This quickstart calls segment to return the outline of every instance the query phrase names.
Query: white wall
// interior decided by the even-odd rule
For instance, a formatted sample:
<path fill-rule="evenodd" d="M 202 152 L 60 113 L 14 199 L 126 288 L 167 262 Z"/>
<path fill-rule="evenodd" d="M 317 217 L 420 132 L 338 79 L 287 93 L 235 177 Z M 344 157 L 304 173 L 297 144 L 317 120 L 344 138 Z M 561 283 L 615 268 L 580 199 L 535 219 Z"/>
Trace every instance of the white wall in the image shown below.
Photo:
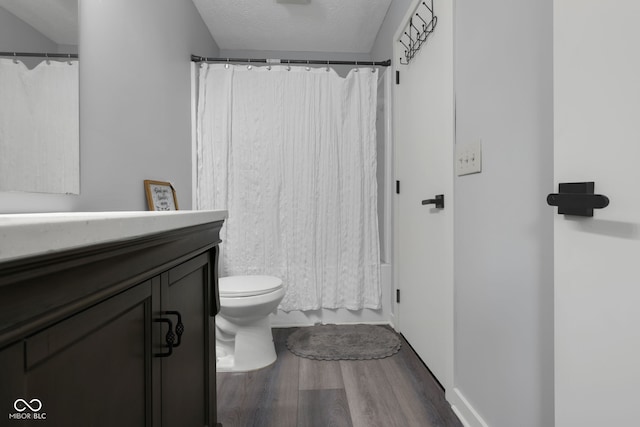
<path fill-rule="evenodd" d="M 552 1 L 507 0 L 490 0 L 484 1 L 456 0 L 456 143 L 461 145 L 482 139 L 482 173 L 455 178 L 455 386 L 490 427 L 553 427 L 553 210 L 545 204 L 546 194 L 553 191 Z"/>
<path fill-rule="evenodd" d="M 0 6 L 0 51 L 11 52 L 41 52 L 52 53 L 57 52 L 58 48 L 57 44 L 17 17 L 5 9 Z"/>
<path fill-rule="evenodd" d="M 81 193 L 75 206 L 79 210 L 147 210 L 142 180 L 151 179 L 171 181 L 176 188 L 180 209 L 191 209 L 191 93 L 190 54 L 217 55 L 218 49 L 191 0 L 110 0 L 106 1 L 83 1 L 80 5 L 80 25 L 81 179 Z"/>
<path fill-rule="evenodd" d="M 371 55 L 364 53 L 325 52 L 290 51 L 243 50 L 234 50 L 222 49 L 219 53 L 219 57 L 248 58 L 255 58 L 298 59 L 306 59 L 321 60 L 325 59 L 334 60 L 345 60 L 343 61 L 354 60 L 371 61 Z"/>
<path fill-rule="evenodd" d="M 80 107 L 81 195 L 76 197 L 25 193 L 0 193 L 0 212 L 143 210 L 147 209 L 143 185 L 144 178 L 172 181 L 176 188 L 181 209 L 191 209 L 191 181 L 190 54 L 216 56 L 219 50 L 200 17 L 191 0 L 113 0 L 105 1 L 87 0 L 80 3 Z"/>
<path fill-rule="evenodd" d="M 372 60 L 379 61 L 390 59 L 394 62 L 399 58 L 392 58 L 393 51 L 394 35 L 412 2 L 411 0 L 392 0 L 384 20 L 378 33 L 371 51 Z"/>

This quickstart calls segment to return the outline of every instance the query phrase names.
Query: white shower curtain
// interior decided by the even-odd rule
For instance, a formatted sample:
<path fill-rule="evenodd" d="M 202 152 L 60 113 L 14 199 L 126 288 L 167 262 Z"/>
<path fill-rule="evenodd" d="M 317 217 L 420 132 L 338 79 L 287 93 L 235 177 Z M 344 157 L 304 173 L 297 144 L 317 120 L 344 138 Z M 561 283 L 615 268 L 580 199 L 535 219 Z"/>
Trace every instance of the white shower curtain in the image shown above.
<path fill-rule="evenodd" d="M 222 231 L 221 275 L 267 274 L 282 278 L 287 292 L 280 306 L 284 311 L 346 308 L 351 310 L 380 308 L 380 260 L 377 215 L 376 150 L 376 110 L 377 70 L 366 69 L 352 70 L 346 78 L 341 78 L 333 70 L 278 66 L 258 67 L 203 64 L 199 69 L 197 121 L 197 209 L 228 209 L 229 217 Z"/>

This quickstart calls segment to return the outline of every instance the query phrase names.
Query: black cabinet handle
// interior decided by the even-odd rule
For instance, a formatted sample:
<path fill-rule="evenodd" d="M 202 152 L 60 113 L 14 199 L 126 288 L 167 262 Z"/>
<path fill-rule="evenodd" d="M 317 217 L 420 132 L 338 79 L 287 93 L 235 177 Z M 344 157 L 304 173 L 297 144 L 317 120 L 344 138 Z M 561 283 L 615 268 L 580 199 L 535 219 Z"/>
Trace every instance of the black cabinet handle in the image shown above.
<path fill-rule="evenodd" d="M 155 319 L 152 321 L 159 323 L 164 323 L 168 324 L 168 330 L 165 336 L 165 341 L 168 348 L 168 351 L 164 353 L 157 353 L 153 355 L 156 357 L 168 357 L 172 354 L 175 338 L 173 330 L 173 325 L 170 319 L 160 318 L 159 319 Z"/>
<path fill-rule="evenodd" d="M 559 183 L 559 193 L 552 193 L 547 196 L 547 202 L 549 206 L 558 206 L 558 214 L 593 217 L 593 209 L 599 209 L 607 207 L 609 203 L 608 197 L 600 194 L 594 194 L 594 182 L 580 182 L 576 183 Z"/>
<path fill-rule="evenodd" d="M 422 205 L 435 204 L 435 208 L 442 209 L 444 208 L 444 195 L 436 195 L 434 199 L 432 199 L 422 200 Z"/>
<path fill-rule="evenodd" d="M 181 343 L 181 337 L 184 332 L 185 329 L 181 319 L 181 314 L 177 311 L 165 311 L 164 314 L 171 315 L 175 315 L 177 318 L 177 320 L 175 328 L 175 334 L 177 338 L 176 342 L 173 344 L 173 348 L 179 347 Z"/>

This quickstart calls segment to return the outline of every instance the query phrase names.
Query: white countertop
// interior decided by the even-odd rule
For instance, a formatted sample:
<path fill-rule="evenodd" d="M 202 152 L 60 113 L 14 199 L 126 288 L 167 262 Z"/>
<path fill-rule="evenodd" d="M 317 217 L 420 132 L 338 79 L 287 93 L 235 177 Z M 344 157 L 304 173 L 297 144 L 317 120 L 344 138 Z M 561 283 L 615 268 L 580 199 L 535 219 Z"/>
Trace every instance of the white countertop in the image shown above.
<path fill-rule="evenodd" d="M 227 211 L 223 210 L 209 211 L 139 211 L 129 212 L 79 212 L 20 214 L 0 214 L 0 262 L 62 250 L 132 238 L 227 219 Z"/>

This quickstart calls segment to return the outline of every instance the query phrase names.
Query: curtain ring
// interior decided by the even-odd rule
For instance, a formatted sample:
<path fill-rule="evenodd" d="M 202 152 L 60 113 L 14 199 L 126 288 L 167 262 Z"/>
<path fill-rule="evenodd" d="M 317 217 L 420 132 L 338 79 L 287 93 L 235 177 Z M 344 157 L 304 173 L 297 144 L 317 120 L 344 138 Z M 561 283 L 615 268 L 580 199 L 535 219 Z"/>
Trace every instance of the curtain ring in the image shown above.
<path fill-rule="evenodd" d="M 326 71 L 329 72 L 330 70 L 329 64 L 329 60 L 327 60 L 327 64 Z"/>
<path fill-rule="evenodd" d="M 357 68 L 358 66 L 358 61 L 355 61 L 355 66 L 357 67 L 353 70 L 356 72 L 359 72 L 359 68 Z"/>
<path fill-rule="evenodd" d="M 229 67 L 229 58 L 225 59 L 227 60 L 227 63 L 225 65 L 225 69 L 228 69 Z"/>
<path fill-rule="evenodd" d="M 13 54 L 14 58 L 13 60 L 14 64 L 18 64 L 17 55 L 15 51 Z"/>

